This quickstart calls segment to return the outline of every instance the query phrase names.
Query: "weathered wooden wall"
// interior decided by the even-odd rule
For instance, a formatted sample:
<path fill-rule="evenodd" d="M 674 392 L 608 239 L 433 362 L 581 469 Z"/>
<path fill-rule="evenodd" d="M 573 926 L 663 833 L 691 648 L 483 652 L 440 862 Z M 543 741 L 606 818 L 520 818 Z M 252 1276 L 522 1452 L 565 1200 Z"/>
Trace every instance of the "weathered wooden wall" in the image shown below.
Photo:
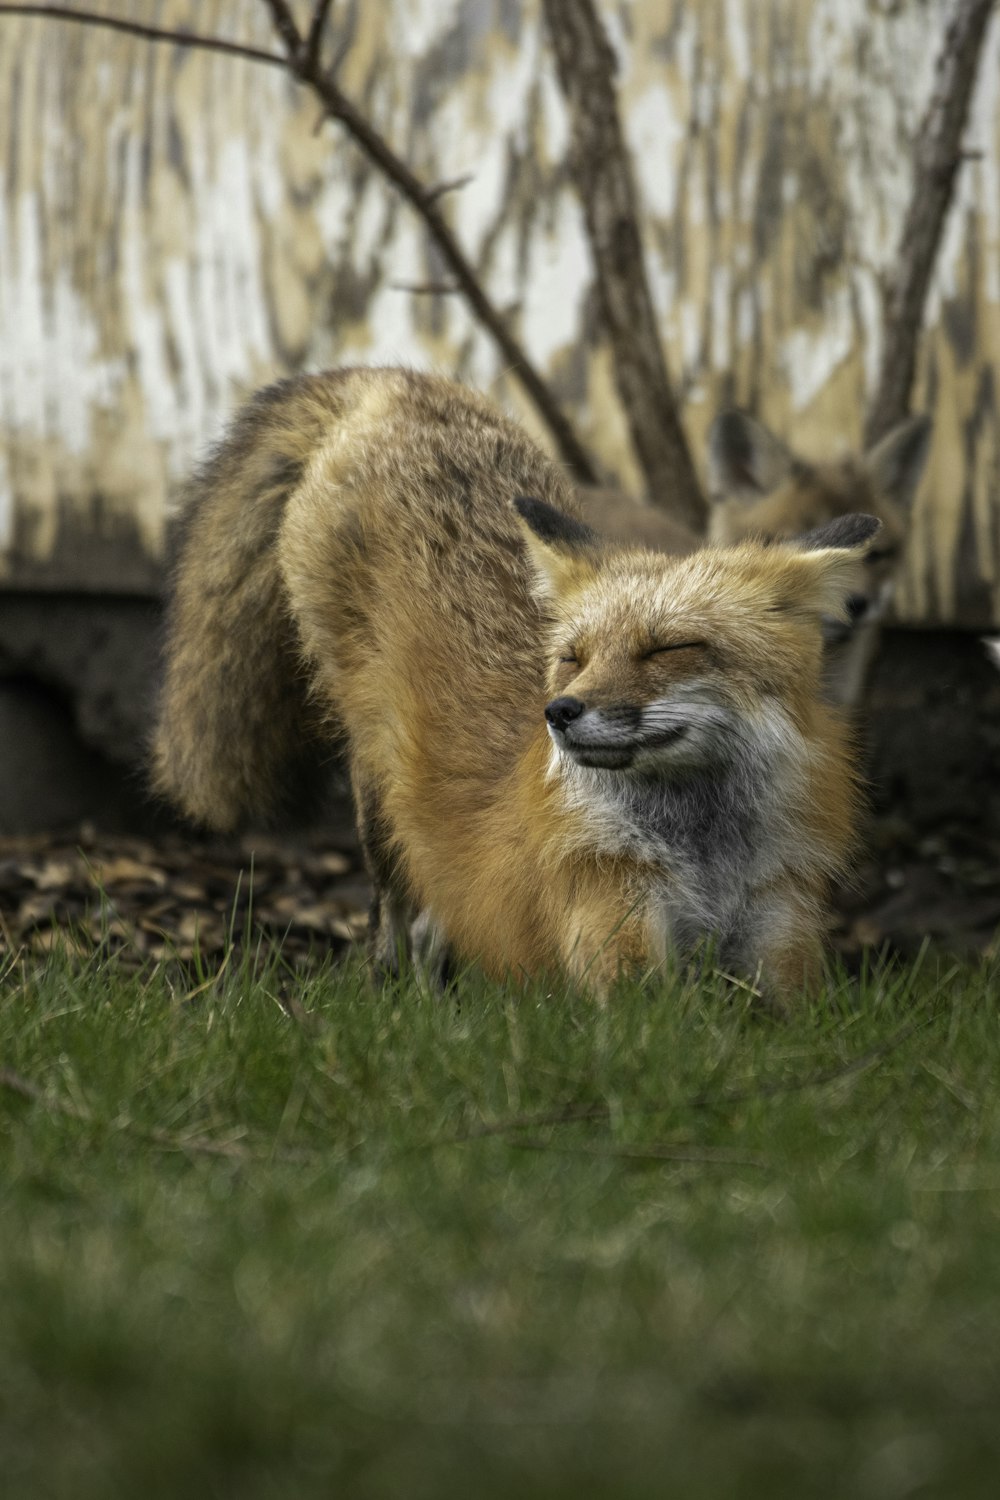
<path fill-rule="evenodd" d="M 21 585 L 129 590 L 156 584 L 166 516 L 177 481 L 247 389 L 286 371 L 340 360 L 399 360 L 456 372 L 525 411 L 492 346 L 456 297 L 413 295 L 398 284 L 441 279 L 421 225 L 332 125 L 315 134 L 317 106 L 277 70 L 70 25 L 0 17 L 0 393 L 0 577 Z M 926 101 L 947 4 L 936 0 L 607 0 L 601 9 L 619 54 L 622 107 L 645 204 L 648 261 L 671 364 L 696 452 L 720 400 L 748 404 L 808 453 L 857 443 L 880 344 L 879 276 L 892 257 L 910 185 L 908 140 Z M 337 0 L 334 26 L 350 37 L 340 81 L 428 181 L 473 173 L 472 182 L 448 199 L 453 220 L 496 300 L 507 306 L 606 469 L 634 489 L 639 483 L 596 322 L 583 220 L 565 173 L 566 122 L 534 0 Z M 1000 624 L 1000 17 L 993 18 L 967 141 L 980 155 L 963 167 L 928 309 L 915 405 L 932 410 L 937 430 L 900 605 L 905 619 Z M 270 25 L 260 0 L 90 0 L 108 13 L 269 45 Z"/>

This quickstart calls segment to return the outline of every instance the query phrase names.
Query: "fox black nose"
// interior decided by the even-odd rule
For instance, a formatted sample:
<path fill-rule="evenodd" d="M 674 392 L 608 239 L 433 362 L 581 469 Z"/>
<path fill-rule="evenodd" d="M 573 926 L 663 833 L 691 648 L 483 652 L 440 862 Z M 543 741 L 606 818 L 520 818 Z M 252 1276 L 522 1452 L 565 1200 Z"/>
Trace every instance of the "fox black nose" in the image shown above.
<path fill-rule="evenodd" d="M 546 705 L 544 712 L 548 723 L 557 730 L 561 731 L 565 729 L 568 724 L 579 717 L 584 711 L 585 705 L 582 701 L 570 696 L 565 696 L 554 699 Z"/>
<path fill-rule="evenodd" d="M 848 615 L 852 623 L 856 623 L 866 612 L 869 602 L 866 595 L 855 594 L 848 597 L 846 606 Z"/>

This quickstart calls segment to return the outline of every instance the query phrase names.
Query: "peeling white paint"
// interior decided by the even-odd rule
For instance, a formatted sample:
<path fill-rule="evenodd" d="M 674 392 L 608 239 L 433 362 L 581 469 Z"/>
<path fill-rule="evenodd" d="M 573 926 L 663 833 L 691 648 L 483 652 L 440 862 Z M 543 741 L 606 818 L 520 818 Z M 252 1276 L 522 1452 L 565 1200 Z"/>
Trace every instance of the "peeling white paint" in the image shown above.
<path fill-rule="evenodd" d="M 686 6 L 681 9 L 679 22 L 674 33 L 674 43 L 673 62 L 676 75 L 679 80 L 691 80 L 695 75 L 695 56 L 698 39 L 698 26 L 691 7 Z"/>
<path fill-rule="evenodd" d="M 385 195 L 377 181 L 370 181 L 362 194 L 356 216 L 351 252 L 351 261 L 355 270 L 362 276 L 369 273 L 373 256 L 384 240 L 387 212 L 387 203 Z"/>
<path fill-rule="evenodd" d="M 684 301 L 679 308 L 680 338 L 682 359 L 684 368 L 695 366 L 699 352 L 701 336 L 701 321 L 698 308 L 691 301 Z"/>
<path fill-rule="evenodd" d="M 427 362 L 415 333 L 411 309 L 411 298 L 406 294 L 388 285 L 383 285 L 375 293 L 368 305 L 368 315 L 364 326 L 362 346 L 366 364 L 399 364 L 413 368 L 425 368 Z"/>
<path fill-rule="evenodd" d="M 85 454 L 91 444 L 94 407 L 110 408 L 125 372 L 123 359 L 102 359 L 94 315 L 76 292 L 65 269 L 57 272 L 45 294 L 36 196 L 26 193 L 15 203 L 14 225 L 7 219 L 7 202 L 0 176 L 0 264 L 7 272 L 0 276 L 0 429 L 57 439 L 70 454 Z"/>
<path fill-rule="evenodd" d="M 669 91 L 664 84 L 653 84 L 643 90 L 629 110 L 625 123 L 625 133 L 641 186 L 644 205 L 652 213 L 666 220 L 672 218 L 676 210 L 678 148 L 685 135 L 685 128 L 677 114 Z"/>
<path fill-rule="evenodd" d="M 654 309 L 661 321 L 665 334 L 676 315 L 677 301 L 677 277 L 673 270 L 665 265 L 661 256 L 654 251 L 647 250 L 645 258 L 648 278 Z"/>
<path fill-rule="evenodd" d="M 802 410 L 812 402 L 841 362 L 849 356 L 853 345 L 853 327 L 848 290 L 839 286 L 825 306 L 821 330 L 814 331 L 798 328 L 788 335 L 783 348 L 783 363 L 794 410 Z"/>
<path fill-rule="evenodd" d="M 865 331 L 862 353 L 865 377 L 865 389 L 867 394 L 873 393 L 876 385 L 882 350 L 882 322 L 880 289 L 876 278 L 870 268 L 858 266 L 853 271 L 853 287 L 859 304 L 861 320 Z"/>
<path fill-rule="evenodd" d="M 539 94 L 543 133 L 549 162 L 559 162 L 566 156 L 570 141 L 570 122 L 567 108 L 553 71 L 545 68 L 539 76 Z"/>
<path fill-rule="evenodd" d="M 124 207 L 121 241 L 122 285 L 133 342 L 138 381 L 143 392 L 149 429 L 155 437 L 166 440 L 176 431 L 177 405 L 169 375 L 163 342 L 162 314 L 153 297 L 148 278 L 150 264 L 144 241 L 142 221 L 141 140 L 134 135 L 126 140 L 123 192 Z M 208 351 L 211 368 L 219 368 L 221 352 L 212 346 Z M 210 304 L 202 310 L 211 322 L 212 308 Z"/>
<path fill-rule="evenodd" d="M 394 32 L 397 47 L 403 56 L 420 59 L 437 40 L 445 34 L 454 22 L 459 5 L 457 0 L 403 0 L 398 24 Z"/>
<path fill-rule="evenodd" d="M 502 308 L 509 306 L 519 298 L 521 289 L 518 262 L 518 235 L 513 225 L 499 232 L 494 244 L 488 279 L 490 294 L 495 304 Z"/>
<path fill-rule="evenodd" d="M 254 137 L 251 150 L 254 191 L 258 207 L 268 221 L 277 218 L 285 204 L 288 187 L 281 165 L 278 131 L 263 131 Z M 339 186 L 346 185 L 343 175 L 334 173 L 329 178 L 326 191 L 319 199 L 318 208 L 322 213 L 327 196 L 334 197 Z M 263 107 L 276 119 L 281 116 L 280 103 L 273 89 L 261 102 Z M 332 141 L 334 128 L 329 124 L 325 127 L 327 138 Z"/>
<path fill-rule="evenodd" d="M 352 206 L 352 194 L 348 181 L 342 176 L 331 177 L 324 190 L 317 198 L 316 219 L 326 253 L 332 261 L 337 262 L 347 258 L 349 253 L 348 238 L 348 219 Z"/>
<path fill-rule="evenodd" d="M 264 321 L 265 300 L 258 252 L 259 230 L 255 220 L 247 142 L 231 136 L 218 149 L 217 162 L 198 221 L 203 225 L 203 264 L 212 267 L 218 360 L 216 368 L 223 381 L 232 382 L 248 378 L 253 356 L 263 357 L 270 349 L 270 340 Z"/>
<path fill-rule="evenodd" d="M 728 269 L 723 265 L 713 269 L 711 286 L 712 306 L 712 341 L 711 358 L 713 366 L 716 370 L 725 371 L 730 358 L 729 337 L 729 302 L 731 290 L 731 279 Z"/>
<path fill-rule="evenodd" d="M 591 279 L 591 264 L 581 209 L 574 195 L 564 189 L 559 198 L 554 218 L 553 233 L 533 238 L 524 293 L 523 323 L 527 339 L 537 361 L 544 367 L 556 352 L 572 343 L 578 334 L 581 301 Z"/>
<path fill-rule="evenodd" d="M 727 44 L 735 75 L 740 82 L 744 83 L 750 78 L 752 69 L 752 56 L 744 9 L 746 0 L 725 0 L 725 32 Z"/>
<path fill-rule="evenodd" d="M 499 360 L 495 343 L 481 328 L 470 324 L 467 334 L 467 353 L 462 372 L 463 378 L 479 389 L 489 391 L 494 384 L 498 374 Z"/>
<path fill-rule="evenodd" d="M 467 253 L 478 259 L 484 237 L 496 220 L 501 209 L 507 161 L 506 142 L 501 136 L 483 144 L 476 158 L 470 181 L 454 194 L 454 210 L 456 227 Z"/>
<path fill-rule="evenodd" d="M 740 292 L 737 303 L 736 331 L 738 346 L 745 347 L 750 344 L 753 338 L 756 320 L 752 293 L 747 288 Z"/>
<path fill-rule="evenodd" d="M 498 136 L 512 136 L 523 130 L 528 110 L 528 97 L 540 66 L 548 68 L 552 65 L 548 56 L 540 64 L 541 28 L 524 25 L 521 30 L 517 49 L 512 58 L 504 49 L 494 60 L 488 76 L 483 102 L 483 117 L 486 139 Z"/>

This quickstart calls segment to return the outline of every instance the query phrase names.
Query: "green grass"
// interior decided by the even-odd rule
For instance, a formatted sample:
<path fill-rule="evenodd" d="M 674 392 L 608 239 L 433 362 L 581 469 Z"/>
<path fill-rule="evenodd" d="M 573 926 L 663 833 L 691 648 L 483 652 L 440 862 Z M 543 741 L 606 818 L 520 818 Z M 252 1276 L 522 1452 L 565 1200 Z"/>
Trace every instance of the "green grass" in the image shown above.
<path fill-rule="evenodd" d="M 409 985 L 375 996 L 358 966 L 302 979 L 230 969 L 191 998 L 165 970 L 144 979 L 98 963 L 74 973 L 55 956 L 43 970 L 11 968 L 0 987 L 0 1445 L 4 1495 L 104 1500 L 198 1497 L 631 1497 L 993 1496 L 1000 1460 L 1000 974 L 924 962 L 919 971 L 835 985 L 825 1000 L 786 1025 L 761 1019 L 713 982 L 621 991 L 604 1011 L 569 993 L 510 994 L 470 978 L 444 1001 Z"/>

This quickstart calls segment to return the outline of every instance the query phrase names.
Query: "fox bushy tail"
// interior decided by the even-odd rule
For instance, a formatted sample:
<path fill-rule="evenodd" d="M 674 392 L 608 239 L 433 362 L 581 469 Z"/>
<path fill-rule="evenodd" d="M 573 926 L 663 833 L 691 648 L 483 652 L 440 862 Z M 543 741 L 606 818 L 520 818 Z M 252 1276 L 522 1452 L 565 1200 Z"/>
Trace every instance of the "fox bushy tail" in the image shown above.
<path fill-rule="evenodd" d="M 279 383 L 259 393 L 243 410 L 222 442 L 191 482 L 181 522 L 166 620 L 163 681 L 151 749 L 153 787 L 195 820 L 221 830 L 230 830 L 250 818 L 268 818 L 315 783 L 320 757 L 330 755 L 329 735 L 321 738 L 293 620 L 279 570 L 277 541 L 286 505 L 323 431 L 338 414 L 336 382 L 329 377 L 308 376 Z"/>

